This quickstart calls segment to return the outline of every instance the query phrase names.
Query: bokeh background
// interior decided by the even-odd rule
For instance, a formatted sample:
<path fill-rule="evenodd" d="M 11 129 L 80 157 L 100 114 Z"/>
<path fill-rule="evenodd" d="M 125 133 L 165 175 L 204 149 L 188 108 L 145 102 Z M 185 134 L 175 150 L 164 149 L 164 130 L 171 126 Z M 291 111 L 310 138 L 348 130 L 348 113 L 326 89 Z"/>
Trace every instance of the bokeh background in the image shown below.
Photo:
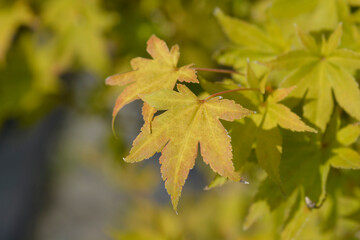
<path fill-rule="evenodd" d="M 141 101 L 136 101 L 126 106 L 120 111 L 115 124 L 116 138 L 111 130 L 112 108 L 122 88 L 105 86 L 105 78 L 111 75 L 130 70 L 130 60 L 135 57 L 149 57 L 146 51 L 146 42 L 153 33 L 170 45 L 179 44 L 181 53 L 179 65 L 194 63 L 199 68 L 223 68 L 217 62 L 240 69 L 246 64 L 248 56 L 242 53 L 263 54 L 261 47 L 232 53 L 227 47 L 238 48 L 226 38 L 214 16 L 214 10 L 218 7 L 227 15 L 246 20 L 259 25 L 276 20 L 287 33 L 291 41 L 295 40 L 293 21 L 306 31 L 332 30 L 341 20 L 344 24 L 343 45 L 357 51 L 360 49 L 360 0 L 130 0 L 0 0 L 0 240 L 220 240 L 257 240 L 280 239 L 285 213 L 292 217 L 296 213 L 277 199 L 279 207 L 271 213 L 264 202 L 258 201 L 255 212 L 248 213 L 259 184 L 267 176 L 257 165 L 253 153 L 242 169 L 242 175 L 250 184 L 227 182 L 216 177 L 209 167 L 199 158 L 190 173 L 182 192 L 177 215 L 174 211 L 161 179 L 158 155 L 140 163 L 128 164 L 123 161 L 143 123 L 141 115 Z M 329 200 L 302 225 L 300 239 L 310 240 L 315 239 L 360 239 L 358 188 L 355 197 L 343 196 L 337 200 Z M 197 74 L 213 82 L 229 76 L 202 72 Z M 187 84 L 198 95 L 202 90 L 198 84 Z M 289 195 L 290 203 L 295 205 L 301 201 Z M 211 183 L 224 186 L 203 190 Z M 296 224 L 288 230 L 298 235 Z M 348 173 L 358 179 L 358 172 Z M 336 212 L 345 219 L 339 220 Z M 346 8 L 334 8 L 338 5 Z"/>
<path fill-rule="evenodd" d="M 190 172 L 179 207 L 179 215 L 175 215 L 161 179 L 157 156 L 138 164 L 125 164 L 122 159 L 127 153 L 142 124 L 141 111 L 141 102 L 137 101 L 122 109 L 116 121 L 116 139 L 111 130 L 111 113 L 115 100 L 121 89 L 105 86 L 104 79 L 109 75 L 130 70 L 129 60 L 136 56 L 148 57 L 146 50 L 146 41 L 153 33 L 171 45 L 178 43 L 181 49 L 180 64 L 195 63 L 197 67 L 216 67 L 214 53 L 226 45 L 227 41 L 213 15 L 214 7 L 219 7 L 228 14 L 245 19 L 251 17 L 250 7 L 258 2 L 247 0 L 182 0 L 110 0 L 0 0 L 0 240 L 35 240 L 164 239 L 235 239 L 241 236 L 252 239 L 258 236 L 272 230 L 272 224 L 257 225 L 255 229 L 243 232 L 242 223 L 255 190 L 256 181 L 251 187 L 236 183 L 225 184 L 222 188 L 203 191 L 215 175 L 203 162 L 197 160 L 197 167 Z M 222 76 L 208 74 L 203 76 L 216 79 Z M 191 86 L 196 92 L 201 90 Z"/>

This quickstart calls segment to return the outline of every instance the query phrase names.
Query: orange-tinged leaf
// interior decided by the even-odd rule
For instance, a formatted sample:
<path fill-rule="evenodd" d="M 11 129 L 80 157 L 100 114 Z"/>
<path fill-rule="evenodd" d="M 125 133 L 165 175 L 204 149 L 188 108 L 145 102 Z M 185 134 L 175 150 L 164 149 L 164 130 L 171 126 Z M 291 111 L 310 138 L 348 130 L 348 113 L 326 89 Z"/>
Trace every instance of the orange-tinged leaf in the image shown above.
<path fill-rule="evenodd" d="M 231 121 L 235 119 L 239 119 L 254 112 L 242 107 L 231 100 L 215 98 L 210 99 L 206 101 L 198 99 L 186 86 L 179 84 L 177 86 L 178 92 L 167 89 L 162 89 L 153 93 L 139 96 L 147 103 L 158 110 L 168 110 L 153 119 L 151 133 L 143 127 L 141 132 L 134 142 L 130 153 L 124 160 L 128 162 L 135 162 L 144 160 L 152 156 L 157 152 L 162 152 L 160 159 L 162 176 L 165 181 L 165 187 L 170 195 L 174 209 L 176 210 L 182 188 L 188 175 L 189 171 L 194 165 L 198 150 L 198 146 L 200 143 L 200 151 L 204 161 L 216 172 L 220 175 L 236 181 L 240 179 L 238 173 L 236 173 L 232 162 L 232 148 L 229 135 L 219 120 L 220 119 Z"/>
<path fill-rule="evenodd" d="M 111 85 L 117 85 L 119 86 L 128 85 L 117 99 L 113 112 L 113 123 L 117 114 L 123 106 L 139 98 L 139 94 L 145 94 L 159 90 L 164 88 L 169 89 L 173 89 L 177 80 L 184 82 L 198 82 L 195 70 L 191 68 L 191 64 L 178 68 L 177 65 L 180 53 L 178 45 L 175 45 L 169 50 L 165 42 L 154 35 L 152 35 L 147 43 L 147 52 L 151 55 L 153 59 L 147 59 L 138 57 L 131 60 L 131 66 L 133 71 L 118 74 L 111 76 L 106 79 L 106 84 Z M 144 120 L 152 119 L 152 115 L 144 116 Z M 148 122 L 144 123 L 149 126 Z"/>

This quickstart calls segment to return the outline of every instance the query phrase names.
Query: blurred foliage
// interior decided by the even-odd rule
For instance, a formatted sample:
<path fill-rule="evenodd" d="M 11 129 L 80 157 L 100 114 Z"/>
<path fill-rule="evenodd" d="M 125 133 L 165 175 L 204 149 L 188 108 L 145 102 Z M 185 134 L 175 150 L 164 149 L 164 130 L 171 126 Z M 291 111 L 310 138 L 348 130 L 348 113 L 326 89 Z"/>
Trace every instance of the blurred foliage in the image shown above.
<path fill-rule="evenodd" d="M 289 203 L 284 204 L 271 214 L 263 202 L 255 206 L 257 215 L 246 216 L 251 199 L 248 189 L 232 184 L 210 192 L 202 193 L 201 197 L 196 199 L 196 203 L 191 204 L 192 199 L 185 197 L 185 206 L 193 205 L 190 209 L 186 207 L 177 216 L 170 207 L 166 208 L 146 199 L 139 198 L 134 200 L 131 211 L 124 218 L 124 231 L 114 230 L 109 234 L 118 240 L 129 239 L 139 240 L 152 239 L 227 239 L 232 240 L 291 239 L 356 239 L 358 224 L 352 219 L 356 218 L 354 210 L 359 207 L 359 203 L 355 203 L 357 198 L 340 197 L 336 200 L 332 196 L 320 210 L 309 210 L 302 198 L 304 193 L 298 192 L 289 197 Z M 346 218 L 337 218 L 337 214 L 346 215 L 351 212 Z M 339 201 L 338 209 L 334 209 L 335 201 Z M 289 217 L 294 217 L 295 221 L 288 222 Z M 337 229 L 331 228 L 336 220 Z M 334 221 L 333 223 L 328 222 L 329 216 L 333 218 L 329 221 Z M 253 204 L 251 211 L 255 212 Z M 283 230 L 281 236 L 278 230 Z"/>
<path fill-rule="evenodd" d="M 334 123 L 323 136 L 337 140 L 318 152 L 323 141 L 300 134 L 297 138 L 285 130 L 280 130 L 284 136 L 284 156 L 300 156 L 303 161 L 289 157 L 288 161 L 293 161 L 295 170 L 315 165 L 316 185 L 309 175 L 304 176 L 290 171 L 283 162 L 280 167 L 282 176 L 288 176 L 290 187 L 287 192 L 287 196 L 283 196 L 276 185 L 265 177 L 264 172 L 255 167 L 256 157 L 250 146 L 245 148 L 246 156 L 241 155 L 240 148 L 234 152 L 240 162 L 239 167 L 251 184 L 247 186 L 217 180 L 219 185 L 225 184 L 221 189 L 212 189 L 197 196 L 197 191 L 185 190 L 182 209 L 178 217 L 169 205 L 163 204 L 150 193 L 156 190 L 160 177 L 152 166 L 144 165 L 138 168 L 123 164 L 121 160 L 130 144 L 123 140 L 113 140 L 110 128 L 110 111 L 119 89 L 109 89 L 104 86 L 104 78 L 109 75 L 130 70 L 129 60 L 136 56 L 147 56 L 144 45 L 150 35 L 156 34 L 170 45 L 178 43 L 182 50 L 180 64 L 194 63 L 199 67 L 215 67 L 216 63 L 242 70 L 246 65 L 248 57 L 251 61 L 264 61 L 300 46 L 293 27 L 295 21 L 299 28 L 320 40 L 322 34 L 328 36 L 335 28 L 339 22 L 343 22 L 343 35 L 341 47 L 358 51 L 360 47 L 360 0 L 220 0 L 172 0 L 136 0 L 132 1 L 118 0 L 107 1 L 103 0 L 0 0 L 0 128 L 7 119 L 16 119 L 23 123 L 35 122 L 57 106 L 65 105 L 109 121 L 109 130 L 101 140 L 103 150 L 96 152 L 95 147 L 98 143 L 92 145 L 82 142 L 81 152 L 90 164 L 104 173 L 128 193 L 136 193 L 124 216 L 119 216 L 119 228 L 108 233 L 115 239 L 325 239 L 359 239 L 360 229 L 360 180 L 359 173 L 355 171 L 330 168 L 312 160 L 316 159 L 316 153 L 336 165 L 343 154 L 354 155 L 344 148 L 359 153 L 360 141 L 355 139 L 350 145 L 346 142 L 356 130 L 348 131 L 350 119 L 340 112 L 341 120 L 332 118 Z M 285 74 L 278 72 L 269 75 L 269 83 L 276 86 Z M 316 197 L 315 208 L 309 210 L 304 201 L 306 195 Z M 304 155 L 298 144 L 311 143 L 311 155 Z M 254 64 L 255 71 L 261 77 L 265 71 L 264 66 Z M 197 169 L 208 180 L 212 179 L 201 164 Z M 120 127 L 120 137 L 125 137 L 126 124 Z M 219 79 L 218 75 L 202 74 L 213 79 Z M 233 76 L 238 83 L 245 81 L 240 77 Z M 69 141 L 68 148 L 80 145 Z M 328 179 L 326 187 L 323 183 L 324 174 Z M 263 41 L 254 41 L 254 35 Z M 301 108 L 293 110 L 301 113 Z M 111 154 L 105 154 L 110 149 Z"/>
<path fill-rule="evenodd" d="M 86 0 L 65 1 L 55 0 L 22 0 L 10 1 L 2 0 L 0 4 L 0 99 L 2 103 L 0 109 L 0 123 L 9 118 L 16 118 L 22 121 L 34 121 L 58 104 L 65 103 L 76 97 L 69 89 L 68 76 L 86 72 L 92 74 L 96 80 L 96 87 L 84 91 L 90 91 L 85 108 L 91 111 L 104 111 L 111 105 L 113 96 L 103 85 L 103 78 L 112 73 L 130 70 L 128 60 L 137 55 L 145 55 L 144 45 L 149 36 L 155 33 L 169 42 L 178 43 L 185 47 L 181 59 L 185 62 L 193 62 L 202 66 L 210 66 L 214 65 L 210 54 L 225 40 L 218 27 L 210 31 L 205 27 L 209 25 L 216 26 L 216 22 L 212 15 L 212 11 L 219 3 L 204 0 L 198 1 L 165 1 L 143 0 L 130 1 L 116 0 L 112 1 Z M 237 1 L 224 1 L 219 5 L 230 10 Z M 239 16 L 243 15 L 246 11 L 238 11 Z M 77 102 L 70 102 L 78 107 Z M 108 103 L 104 108 L 103 101 Z"/>

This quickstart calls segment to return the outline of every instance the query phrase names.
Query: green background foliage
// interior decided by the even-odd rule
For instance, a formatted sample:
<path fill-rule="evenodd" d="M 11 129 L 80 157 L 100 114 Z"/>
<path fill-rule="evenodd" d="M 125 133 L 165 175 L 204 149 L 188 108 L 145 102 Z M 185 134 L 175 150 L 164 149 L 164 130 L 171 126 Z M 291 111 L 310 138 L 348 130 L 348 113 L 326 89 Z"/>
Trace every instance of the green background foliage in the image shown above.
<path fill-rule="evenodd" d="M 84 169 L 100 177 L 116 196 L 110 195 L 114 202 L 100 201 L 95 207 L 97 212 L 106 209 L 113 213 L 111 220 L 103 221 L 96 239 L 349 239 L 360 239 L 360 139 L 360 96 L 359 92 L 360 44 L 360 0 L 256 0 L 194 1 L 138 0 L 134 1 L 112 0 L 23 0 L 11 1 L 1 0 L 0 6 L 0 127 L 4 129 L 8 120 L 16 120 L 22 129 L 31 129 L 56 108 L 64 108 L 68 110 L 67 120 L 51 158 L 55 183 L 63 181 L 75 169 Z M 109 75 L 130 70 L 129 60 L 137 56 L 148 57 L 145 49 L 146 41 L 154 33 L 170 45 L 179 44 L 181 50 L 180 65 L 195 63 L 197 67 L 232 68 L 246 75 L 222 75 L 210 73 L 198 73 L 201 85 L 189 84 L 190 88 L 199 94 L 203 92 L 210 94 L 242 86 L 261 88 L 264 94 L 249 92 L 232 93 L 223 96 L 259 113 L 251 117 L 232 123 L 223 122 L 232 138 L 235 167 L 250 184 L 234 183 L 213 174 L 199 160 L 185 185 L 177 216 L 173 211 L 164 189 L 155 158 L 148 163 L 126 165 L 123 160 L 141 126 L 140 108 L 137 103 L 123 110 L 116 124 L 117 139 L 111 134 L 111 111 L 116 97 L 121 89 L 105 87 L 104 80 Z M 66 220 L 51 225 L 52 213 L 46 210 L 43 219 L 38 222 L 37 239 L 49 239 L 50 234 L 43 229 L 66 229 Z M 318 133 L 300 132 L 286 119 L 293 119 L 294 112 L 309 126 L 316 129 Z M 274 101 L 276 88 L 297 86 L 284 100 Z M 72 239 L 93 239 L 85 234 L 91 232 L 89 222 L 78 237 L 68 230 Z M 98 196 L 96 185 L 84 182 L 80 189 L 86 186 Z M 58 184 L 53 184 L 51 193 L 56 196 Z M 59 214 L 64 219 L 73 217 L 65 212 Z M 78 202 L 86 204 L 86 198 L 80 196 Z M 54 210 L 59 205 L 49 202 Z M 82 211 L 89 212 L 95 210 L 90 208 Z M 283 106 L 293 111 L 283 111 Z"/>

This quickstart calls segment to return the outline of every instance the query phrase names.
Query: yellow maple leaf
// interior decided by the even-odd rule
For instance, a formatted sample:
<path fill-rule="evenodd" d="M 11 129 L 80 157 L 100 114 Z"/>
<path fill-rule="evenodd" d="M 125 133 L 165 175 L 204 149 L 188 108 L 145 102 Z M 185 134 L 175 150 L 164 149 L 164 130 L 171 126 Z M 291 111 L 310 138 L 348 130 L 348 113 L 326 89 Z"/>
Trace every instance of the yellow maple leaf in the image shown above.
<path fill-rule="evenodd" d="M 139 94 L 145 94 L 165 88 L 166 89 L 173 89 L 177 80 L 184 82 L 191 82 L 198 83 L 196 72 L 195 70 L 191 68 L 192 64 L 178 68 L 177 65 L 180 53 L 178 45 L 175 45 L 169 50 L 165 42 L 154 35 L 152 35 L 147 42 L 147 52 L 151 55 L 153 59 L 147 59 L 138 57 L 131 60 L 131 66 L 133 71 L 118 74 L 111 76 L 106 79 L 106 84 L 111 85 L 116 85 L 121 86 L 129 84 L 119 96 L 116 101 L 113 111 L 113 123 L 117 114 L 123 106 L 139 98 Z M 148 105 L 144 103 L 143 112 L 146 129 L 156 111 Z"/>
<path fill-rule="evenodd" d="M 209 164 L 212 169 L 220 175 L 236 181 L 240 179 L 238 173 L 236 173 L 232 162 L 232 147 L 230 142 L 230 138 L 226 130 L 222 125 L 219 119 L 230 121 L 241 118 L 254 112 L 244 108 L 231 100 L 215 98 L 203 100 L 198 99 L 186 86 L 179 84 L 177 86 L 178 92 L 168 89 L 162 89 L 153 93 L 140 96 L 144 101 L 157 110 L 168 110 L 152 120 L 152 132 L 150 133 L 143 127 L 141 132 L 134 141 L 130 154 L 124 160 L 128 162 L 137 162 L 152 157 L 157 151 L 162 153 L 160 159 L 162 176 L 165 182 L 165 187 L 170 195 L 174 209 L 176 210 L 181 191 L 190 170 L 194 165 L 198 149 L 198 145 L 200 142 L 200 151 L 205 163 Z"/>

